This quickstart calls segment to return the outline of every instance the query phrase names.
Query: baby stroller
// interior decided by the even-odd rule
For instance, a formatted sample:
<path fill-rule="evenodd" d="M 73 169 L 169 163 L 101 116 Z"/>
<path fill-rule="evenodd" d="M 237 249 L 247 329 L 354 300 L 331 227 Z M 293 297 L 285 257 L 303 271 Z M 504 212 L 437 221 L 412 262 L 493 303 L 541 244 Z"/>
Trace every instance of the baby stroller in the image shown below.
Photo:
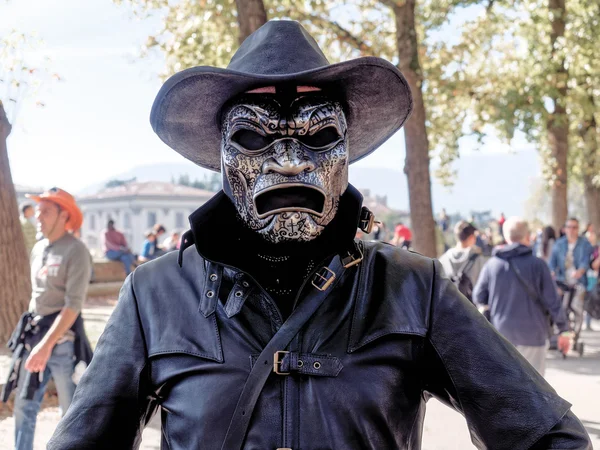
<path fill-rule="evenodd" d="M 580 286 L 571 286 L 563 282 L 557 281 L 558 293 L 563 299 L 563 307 L 567 316 L 571 329 L 574 333 L 572 350 L 577 352 L 581 356 L 583 356 L 585 344 L 580 339 L 580 335 L 583 324 L 583 319 L 584 305 L 587 300 L 585 298 L 585 292 Z M 557 348 L 557 335 L 551 341 L 551 348 Z M 567 357 L 564 353 L 562 357 Z"/>

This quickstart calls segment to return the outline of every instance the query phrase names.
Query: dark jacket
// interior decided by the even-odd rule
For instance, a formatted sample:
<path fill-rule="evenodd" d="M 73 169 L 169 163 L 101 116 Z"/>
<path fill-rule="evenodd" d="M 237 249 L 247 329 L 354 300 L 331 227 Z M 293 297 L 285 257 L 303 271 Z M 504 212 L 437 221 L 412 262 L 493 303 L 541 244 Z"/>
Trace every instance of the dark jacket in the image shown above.
<path fill-rule="evenodd" d="M 531 248 L 520 244 L 511 244 L 495 251 L 493 256 L 484 267 L 474 290 L 474 302 L 478 305 L 489 305 L 491 321 L 498 331 L 514 345 L 543 346 L 548 338 L 548 312 L 561 332 L 569 328 L 548 267 L 542 259 L 533 256 Z M 508 261 L 512 262 L 522 276 L 538 294 L 539 301 L 532 297 L 515 272 L 510 267 Z"/>
<path fill-rule="evenodd" d="M 481 448 L 507 449 L 550 448 L 553 444 L 572 449 L 591 449 L 585 430 L 569 410 L 570 406 L 531 368 L 511 345 L 502 338 L 443 275 L 439 262 L 382 243 L 365 243 L 363 262 L 346 270 L 321 307 L 286 349 L 324 360 L 325 373 L 308 370 L 287 376 L 271 373 L 254 410 L 243 449 L 250 450 L 289 448 L 296 450 L 355 449 L 420 449 L 426 399 L 435 396 L 465 414 L 475 443 Z M 191 216 L 195 246 L 182 250 L 183 267 L 177 265 L 177 254 L 171 253 L 137 268 L 123 286 L 117 306 L 98 344 L 93 361 L 77 388 L 73 402 L 48 445 L 49 450 L 88 449 L 127 449 L 136 447 L 144 424 L 149 420 L 155 402 L 161 404 L 162 449 L 221 449 L 228 425 L 254 360 L 283 322 L 275 304 L 251 276 L 225 262 L 228 254 L 243 253 L 229 234 L 220 234 L 236 219 L 227 199 L 220 193 Z M 306 301 L 317 289 L 307 282 L 297 302 Z"/>

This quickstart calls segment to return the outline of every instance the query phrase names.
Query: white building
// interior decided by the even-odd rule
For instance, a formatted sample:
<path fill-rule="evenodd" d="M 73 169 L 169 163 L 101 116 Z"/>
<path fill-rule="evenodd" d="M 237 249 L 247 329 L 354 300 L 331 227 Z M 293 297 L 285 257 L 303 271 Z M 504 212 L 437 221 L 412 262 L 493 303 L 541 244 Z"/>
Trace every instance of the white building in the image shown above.
<path fill-rule="evenodd" d="M 164 239 L 175 229 L 182 231 L 189 229 L 188 216 L 215 194 L 214 192 L 163 182 L 133 182 L 118 187 L 106 188 L 93 195 L 83 196 L 76 199 L 84 215 L 84 220 L 81 231 L 81 238 L 88 246 L 94 256 L 103 256 L 101 235 L 109 220 L 114 220 L 116 229 L 124 234 L 133 252 L 137 254 L 141 251 L 145 232 L 158 223 L 164 226 L 168 232 L 161 238 Z"/>

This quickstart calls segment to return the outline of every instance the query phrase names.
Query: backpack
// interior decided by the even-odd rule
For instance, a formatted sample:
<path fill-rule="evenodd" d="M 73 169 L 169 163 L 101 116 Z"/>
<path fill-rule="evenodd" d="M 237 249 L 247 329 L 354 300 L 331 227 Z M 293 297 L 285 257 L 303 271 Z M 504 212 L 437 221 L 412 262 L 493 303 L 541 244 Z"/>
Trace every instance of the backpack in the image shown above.
<path fill-rule="evenodd" d="M 461 269 L 454 275 L 450 276 L 450 279 L 457 288 L 468 300 L 472 302 L 472 299 L 474 286 L 472 281 L 467 274 L 467 273 L 474 263 L 479 254 L 475 253 L 470 256 L 467 261 Z"/>

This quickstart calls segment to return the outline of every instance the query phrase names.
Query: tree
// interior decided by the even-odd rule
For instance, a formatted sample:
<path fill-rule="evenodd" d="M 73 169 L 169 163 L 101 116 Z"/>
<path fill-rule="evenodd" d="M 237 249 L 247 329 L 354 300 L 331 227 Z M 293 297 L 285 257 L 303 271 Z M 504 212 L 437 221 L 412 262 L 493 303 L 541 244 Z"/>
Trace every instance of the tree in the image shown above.
<path fill-rule="evenodd" d="M 16 120 L 18 109 L 25 99 L 37 93 L 42 83 L 47 79 L 60 80 L 58 74 L 51 74 L 46 66 L 31 66 L 26 62 L 25 51 L 39 47 L 40 41 L 22 33 L 12 31 L 0 39 L 0 212 L 0 246 L 4 263 L 0 265 L 0 311 L 0 342 L 5 342 L 9 337 L 21 314 L 26 311 L 31 297 L 31 286 L 29 261 L 19 219 L 19 212 L 9 162 L 7 147 L 7 138 Z M 37 100 L 35 105 L 43 107 L 43 101 Z M 2 103 L 3 98 L 7 107 Z"/>
<path fill-rule="evenodd" d="M 566 37 L 569 48 L 569 103 L 571 143 L 569 171 L 574 182 L 583 184 L 584 195 L 586 202 L 587 218 L 590 223 L 594 224 L 596 232 L 600 232 L 600 126 L 600 49 L 600 3 L 581 0 L 569 0 L 569 26 L 566 31 Z"/>
<path fill-rule="evenodd" d="M 406 78 L 413 94 L 414 105 L 412 115 L 404 126 L 406 154 L 406 159 L 404 171 L 408 178 L 409 199 L 414 248 L 427 256 L 437 257 L 435 222 L 433 216 L 431 190 L 429 145 L 426 124 L 427 118 L 422 89 L 424 79 L 419 58 L 419 46 L 415 21 L 415 6 L 416 0 L 406 0 L 392 5 L 396 26 L 396 38 L 399 63 L 399 68 Z"/>
<path fill-rule="evenodd" d="M 237 18 L 239 27 L 238 40 L 240 45 L 247 37 L 263 25 L 267 20 L 267 15 L 264 4 L 262 0 L 236 0 Z"/>
<path fill-rule="evenodd" d="M 552 198 L 552 225 L 557 228 L 563 225 L 568 213 L 568 182 L 586 183 L 589 200 L 588 214 L 599 222 L 595 189 L 600 182 L 595 176 L 598 172 L 597 145 L 597 118 L 600 93 L 597 88 L 599 80 L 598 48 L 600 44 L 599 3 L 582 0 L 526 0 L 519 2 L 497 0 L 489 3 L 487 11 L 465 25 L 459 44 L 448 44 L 446 51 L 455 55 L 462 69 L 451 76 L 471 100 L 469 126 L 482 137 L 494 131 L 510 143 L 517 131 L 524 133 L 528 140 L 537 146 L 544 164 L 544 173 Z"/>
<path fill-rule="evenodd" d="M 0 206 L 0 246 L 3 250 L 3 262 L 0 266 L 0 284 L 1 288 L 0 305 L 2 312 L 0 316 L 0 342 L 5 343 L 8 339 L 21 314 L 26 311 L 31 295 L 31 288 L 29 262 L 19 218 L 19 211 L 10 169 L 6 141 L 11 131 L 11 127 L 2 103 L 0 100 Z"/>

